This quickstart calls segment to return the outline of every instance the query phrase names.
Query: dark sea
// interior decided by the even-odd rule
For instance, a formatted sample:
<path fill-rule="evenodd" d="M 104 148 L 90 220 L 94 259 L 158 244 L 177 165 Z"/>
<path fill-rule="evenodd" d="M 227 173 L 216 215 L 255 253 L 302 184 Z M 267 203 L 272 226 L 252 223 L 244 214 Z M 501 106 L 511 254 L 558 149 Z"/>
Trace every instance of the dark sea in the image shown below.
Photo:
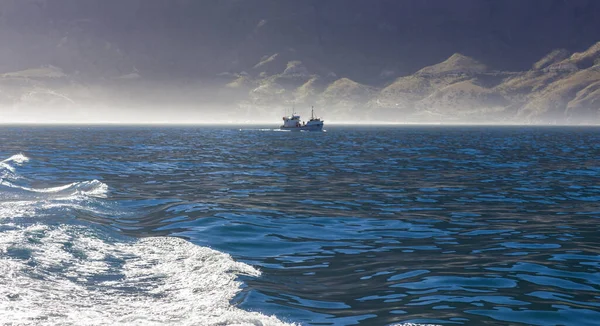
<path fill-rule="evenodd" d="M 600 325 L 600 127 L 510 127 L 408 126 L 388 127 L 326 126 L 326 133 L 292 132 L 234 126 L 0 126 L 0 324 L 15 325 L 401 325 L 406 324 L 467 325 Z"/>

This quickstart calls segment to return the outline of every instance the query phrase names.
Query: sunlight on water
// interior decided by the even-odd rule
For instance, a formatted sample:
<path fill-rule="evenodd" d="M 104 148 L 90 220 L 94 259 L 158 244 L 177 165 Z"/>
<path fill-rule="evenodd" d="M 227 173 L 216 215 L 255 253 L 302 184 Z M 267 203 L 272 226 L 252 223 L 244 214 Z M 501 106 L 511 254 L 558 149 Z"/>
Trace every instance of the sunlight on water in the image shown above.
<path fill-rule="evenodd" d="M 296 133 L 246 129 L 238 127 L 94 127 L 0 128 L 0 155 L 7 158 L 0 168 L 0 314 L 23 324 L 76 324 L 79 319 L 95 324 L 156 324 L 170 321 L 177 324 L 412 325 L 497 325 L 594 325 L 598 319 L 600 280 L 599 226 L 600 174 L 596 161 L 600 145 L 598 128 L 436 127 L 334 127 L 327 133 Z M 20 128 L 27 129 L 26 137 L 13 139 Z"/>
<path fill-rule="evenodd" d="M 158 237 L 137 240 L 111 234 L 109 230 L 73 220 L 64 219 L 65 215 L 87 213 L 117 213 L 104 211 L 109 207 L 98 202 L 99 198 L 106 198 L 109 186 L 96 180 L 79 182 L 48 188 L 34 188 L 17 185 L 19 177 L 4 174 L 0 182 L 0 312 L 3 321 L 18 324 L 93 324 L 97 325 L 134 324 L 140 325 L 174 323 L 185 325 L 242 324 L 283 325 L 277 318 L 240 310 L 231 305 L 230 301 L 240 290 L 241 283 L 235 279 L 240 275 L 259 277 L 261 272 L 246 264 L 236 262 L 228 255 L 175 238 Z M 29 160 L 21 155 L 3 161 L 3 168 L 14 174 L 16 170 L 12 163 L 21 164 Z"/>

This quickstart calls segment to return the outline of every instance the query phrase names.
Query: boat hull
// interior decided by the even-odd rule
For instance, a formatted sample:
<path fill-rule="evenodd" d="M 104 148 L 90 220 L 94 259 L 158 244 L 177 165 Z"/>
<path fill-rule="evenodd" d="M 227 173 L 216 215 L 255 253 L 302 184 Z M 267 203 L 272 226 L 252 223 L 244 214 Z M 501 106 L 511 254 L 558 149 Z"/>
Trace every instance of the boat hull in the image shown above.
<path fill-rule="evenodd" d="M 281 126 L 280 128 L 281 130 L 298 131 L 311 131 L 318 132 L 323 131 L 323 126 L 322 124 L 320 125 L 308 126 L 308 125 L 297 127 L 289 127 Z"/>

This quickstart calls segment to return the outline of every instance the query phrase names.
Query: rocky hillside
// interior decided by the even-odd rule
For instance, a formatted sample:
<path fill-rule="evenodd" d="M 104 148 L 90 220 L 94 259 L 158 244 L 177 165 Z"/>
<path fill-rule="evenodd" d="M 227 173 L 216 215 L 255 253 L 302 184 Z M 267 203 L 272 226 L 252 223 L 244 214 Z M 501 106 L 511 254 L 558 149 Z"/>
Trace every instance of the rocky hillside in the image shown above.
<path fill-rule="evenodd" d="M 242 101 L 247 113 L 252 114 L 252 107 L 260 108 L 258 114 L 265 118 L 271 108 L 277 108 L 278 112 L 294 106 L 306 112 L 311 105 L 315 105 L 331 121 L 353 121 L 464 123 L 600 124 L 600 42 L 581 52 L 568 53 L 564 50 L 555 50 L 534 63 L 529 71 L 514 72 L 489 70 L 486 65 L 472 58 L 457 53 L 440 63 L 423 68 L 411 75 L 400 77 L 389 83 L 379 87 L 360 83 L 347 78 L 339 78 L 330 71 L 324 76 L 312 73 L 298 61 L 292 61 L 278 74 L 261 73 L 257 77 L 239 76 L 226 86 L 244 88 L 250 98 Z"/>
<path fill-rule="evenodd" d="M 86 83 L 76 74 L 69 74 L 54 65 L 0 74 L 0 102 L 6 114 L 21 114 L 29 108 L 44 107 L 53 112 L 57 122 L 66 116 L 73 118 L 95 118 L 94 110 L 143 107 L 148 116 L 162 112 L 167 108 L 176 115 L 178 111 L 201 119 L 206 118 L 229 121 L 263 121 L 276 120 L 281 114 L 294 108 L 306 116 L 311 106 L 330 121 L 345 121 L 467 123 L 600 124 L 600 42 L 581 52 L 567 53 L 563 50 L 553 51 L 533 64 L 530 70 L 518 72 L 495 71 L 474 59 L 460 54 L 454 54 L 442 62 L 421 69 L 411 75 L 403 76 L 381 86 L 360 83 L 313 64 L 309 67 L 292 55 L 280 56 L 288 62 L 280 62 L 277 54 L 262 58 L 251 72 L 220 73 L 207 83 L 189 81 L 173 87 L 160 86 L 160 92 L 147 91 L 159 89 L 158 85 L 141 77 L 138 69 L 115 77 L 103 83 Z M 191 108 L 189 103 L 197 103 Z"/>

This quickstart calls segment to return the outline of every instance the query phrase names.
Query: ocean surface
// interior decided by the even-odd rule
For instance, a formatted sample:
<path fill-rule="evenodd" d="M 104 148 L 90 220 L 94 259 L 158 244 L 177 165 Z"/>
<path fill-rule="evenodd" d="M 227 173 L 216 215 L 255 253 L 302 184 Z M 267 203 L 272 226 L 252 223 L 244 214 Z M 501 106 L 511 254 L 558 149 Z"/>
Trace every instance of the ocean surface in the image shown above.
<path fill-rule="evenodd" d="M 406 323 L 448 325 L 599 325 L 600 317 L 600 127 L 480 127 L 410 126 L 388 127 L 330 126 L 322 133 L 298 133 L 234 126 L 167 127 L 83 126 L 1 126 L 0 135 L 0 323 L 20 325 L 295 325 L 393 325 Z"/>

